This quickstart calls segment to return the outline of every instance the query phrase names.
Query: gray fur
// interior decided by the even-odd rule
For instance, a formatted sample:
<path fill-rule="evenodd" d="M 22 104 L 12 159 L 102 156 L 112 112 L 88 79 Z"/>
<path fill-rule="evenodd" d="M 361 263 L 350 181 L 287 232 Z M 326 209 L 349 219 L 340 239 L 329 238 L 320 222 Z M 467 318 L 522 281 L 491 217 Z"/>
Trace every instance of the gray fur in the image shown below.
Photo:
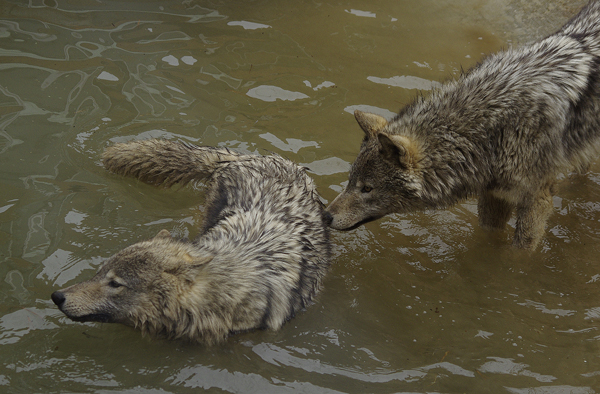
<path fill-rule="evenodd" d="M 600 2 L 591 2 L 559 31 L 540 41 L 518 49 L 510 49 L 490 56 L 456 80 L 445 83 L 426 97 L 420 97 L 400 111 L 389 123 L 379 116 L 358 111 L 355 115 L 366 135 L 357 158 L 351 168 L 347 187 L 326 209 L 333 229 L 347 230 L 394 212 L 446 208 L 468 197 L 477 196 L 480 224 L 488 228 L 503 228 L 514 210 L 516 214 L 516 229 L 512 243 L 517 247 L 534 248 L 542 238 L 546 221 L 552 210 L 552 196 L 558 174 L 572 170 L 584 171 L 598 154 L 600 143 Z"/>
<path fill-rule="evenodd" d="M 208 186 L 206 217 L 199 235 L 193 242 L 175 239 L 164 229 L 154 238 L 128 247 L 109 258 L 92 279 L 53 293 L 52 299 L 69 318 L 78 321 L 116 322 L 136 327 L 149 334 L 175 339 L 179 338 L 211 344 L 221 342 L 231 333 L 260 328 L 278 329 L 298 312 L 309 305 L 319 290 L 330 263 L 330 249 L 328 229 L 324 222 L 323 211 L 314 183 L 301 167 L 277 155 L 267 156 L 242 155 L 226 149 L 193 146 L 161 140 L 148 140 L 115 145 L 106 149 L 102 159 L 106 168 L 118 174 L 132 176 L 151 184 L 167 186 L 204 179 Z"/>

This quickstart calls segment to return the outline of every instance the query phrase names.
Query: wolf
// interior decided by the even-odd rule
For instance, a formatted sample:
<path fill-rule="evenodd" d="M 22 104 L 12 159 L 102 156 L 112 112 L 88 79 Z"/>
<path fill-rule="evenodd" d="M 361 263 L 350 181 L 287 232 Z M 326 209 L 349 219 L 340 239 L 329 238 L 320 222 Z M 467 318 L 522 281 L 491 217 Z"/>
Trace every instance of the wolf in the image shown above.
<path fill-rule="evenodd" d="M 118 144 L 108 147 L 103 154 L 103 165 L 114 174 L 134 177 L 144 182 L 165 188 L 201 180 L 208 186 L 205 215 L 198 237 L 192 241 L 174 238 L 165 228 L 153 238 L 125 248 L 108 259 L 91 279 L 52 293 L 51 299 L 66 316 L 75 321 L 119 323 L 135 327 L 152 336 L 193 341 L 210 345 L 224 341 L 230 334 L 262 328 L 277 330 L 297 313 L 310 305 L 322 286 L 323 279 L 330 265 L 331 251 L 328 228 L 324 220 L 323 207 L 313 181 L 303 168 L 277 155 L 264 156 L 240 154 L 226 148 L 202 147 L 165 140 L 145 140 Z"/>
<path fill-rule="evenodd" d="M 558 31 L 535 43 L 516 49 L 509 49 L 489 56 L 457 79 L 444 83 L 427 97 L 419 96 L 389 121 L 377 115 L 359 111 L 355 111 L 355 118 L 365 134 L 358 156 L 351 166 L 347 185 L 325 210 L 332 229 L 349 230 L 388 214 L 430 209 L 445 209 L 469 197 L 478 197 L 479 224 L 486 228 L 503 229 L 514 211 L 516 218 L 513 246 L 533 250 L 543 237 L 547 220 L 553 209 L 552 197 L 556 190 L 557 175 L 570 171 L 585 171 L 600 149 L 600 2 L 592 1 Z"/>

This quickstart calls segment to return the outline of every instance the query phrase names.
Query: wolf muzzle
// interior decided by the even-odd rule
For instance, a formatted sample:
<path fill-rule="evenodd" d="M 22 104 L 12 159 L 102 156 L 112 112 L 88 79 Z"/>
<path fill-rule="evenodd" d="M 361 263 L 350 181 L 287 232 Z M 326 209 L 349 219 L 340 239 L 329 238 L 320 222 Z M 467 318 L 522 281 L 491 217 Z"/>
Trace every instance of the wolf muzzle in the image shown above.
<path fill-rule="evenodd" d="M 93 322 L 110 323 L 114 322 L 113 318 L 109 314 L 105 313 L 97 313 L 78 316 L 73 315 L 64 310 L 63 307 L 66 300 L 65 294 L 60 291 L 56 291 L 51 294 L 52 301 L 56 304 L 60 311 L 64 313 L 68 318 L 74 321 L 81 322 Z"/>

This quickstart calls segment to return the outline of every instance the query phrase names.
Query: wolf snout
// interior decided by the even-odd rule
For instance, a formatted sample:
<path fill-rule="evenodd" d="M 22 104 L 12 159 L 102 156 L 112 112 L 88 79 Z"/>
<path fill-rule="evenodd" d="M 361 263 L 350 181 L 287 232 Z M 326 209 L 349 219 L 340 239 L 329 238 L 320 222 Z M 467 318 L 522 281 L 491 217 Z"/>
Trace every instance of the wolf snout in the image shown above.
<path fill-rule="evenodd" d="M 64 303 L 66 299 L 64 294 L 63 293 L 59 291 L 56 291 L 51 294 L 51 298 L 54 303 L 60 308 Z"/>

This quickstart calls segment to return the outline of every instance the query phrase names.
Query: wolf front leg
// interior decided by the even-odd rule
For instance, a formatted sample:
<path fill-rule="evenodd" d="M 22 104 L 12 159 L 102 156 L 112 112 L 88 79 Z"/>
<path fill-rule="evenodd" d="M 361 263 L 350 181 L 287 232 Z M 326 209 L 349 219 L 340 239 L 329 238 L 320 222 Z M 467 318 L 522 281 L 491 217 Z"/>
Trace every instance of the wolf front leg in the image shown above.
<path fill-rule="evenodd" d="M 513 208 L 512 204 L 505 200 L 494 195 L 492 191 L 486 190 L 480 193 L 478 203 L 478 213 L 480 226 L 486 229 L 497 230 L 503 229 L 510 218 Z"/>
<path fill-rule="evenodd" d="M 516 216 L 516 227 L 513 242 L 513 246 L 526 249 L 533 249 L 536 247 L 543 236 L 547 220 L 553 210 L 551 187 L 546 187 L 537 192 L 539 193 L 531 198 L 524 199 L 517 205 Z"/>

